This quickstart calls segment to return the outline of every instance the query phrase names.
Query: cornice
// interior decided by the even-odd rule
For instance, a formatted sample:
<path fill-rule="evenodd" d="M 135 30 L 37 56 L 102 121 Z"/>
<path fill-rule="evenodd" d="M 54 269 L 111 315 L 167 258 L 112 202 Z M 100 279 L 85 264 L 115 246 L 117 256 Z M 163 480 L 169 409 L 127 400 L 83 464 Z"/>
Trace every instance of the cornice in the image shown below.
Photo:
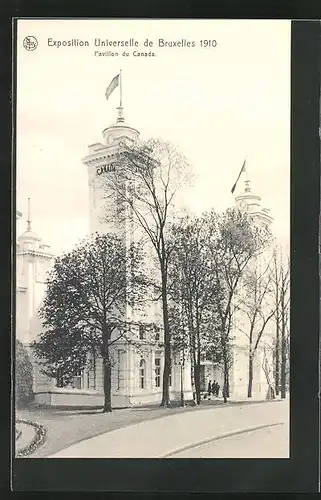
<path fill-rule="evenodd" d="M 17 252 L 16 256 L 25 256 L 27 255 L 35 257 L 42 257 L 48 260 L 49 260 L 55 257 L 54 256 L 53 254 L 46 253 L 36 250 L 23 250 L 25 251 L 21 251 Z"/>

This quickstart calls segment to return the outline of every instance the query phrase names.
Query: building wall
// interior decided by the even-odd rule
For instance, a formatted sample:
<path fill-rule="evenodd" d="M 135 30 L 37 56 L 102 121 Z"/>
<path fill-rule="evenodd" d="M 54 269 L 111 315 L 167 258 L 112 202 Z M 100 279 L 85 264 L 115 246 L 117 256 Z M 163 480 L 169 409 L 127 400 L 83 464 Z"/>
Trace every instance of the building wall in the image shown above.
<path fill-rule="evenodd" d="M 41 302 L 44 296 L 46 287 L 46 275 L 50 267 L 52 260 L 52 255 L 48 253 L 38 252 L 36 247 L 27 247 L 24 245 L 20 251 L 18 247 L 16 262 L 17 283 L 16 298 L 16 332 L 17 338 L 27 345 L 35 339 L 31 335 L 31 322 L 36 316 Z"/>
<path fill-rule="evenodd" d="M 135 345 L 118 342 L 113 346 L 112 389 L 112 403 L 113 407 L 146 404 L 160 401 L 162 396 L 162 380 L 164 361 L 164 351 L 161 341 L 156 342 L 149 332 L 143 342 L 139 342 L 139 327 L 135 322 L 162 324 L 161 309 L 160 303 L 151 301 L 142 315 L 138 309 L 124 308 L 124 320 L 133 322 L 133 334 L 135 338 Z M 83 161 L 87 168 L 90 207 L 89 218 L 89 232 L 114 232 L 123 238 L 127 245 L 134 241 L 138 242 L 143 235 L 142 231 L 134 226 L 129 213 L 125 221 L 116 217 L 118 206 L 114 198 L 108 197 L 103 185 L 104 176 L 113 175 L 113 171 L 110 167 L 115 161 L 119 140 L 135 140 L 138 136 L 138 132 L 128 127 L 115 126 L 105 130 L 103 134 L 104 141 L 90 146 L 88 155 Z M 17 257 L 18 273 L 17 306 L 17 336 L 27 345 L 41 333 L 42 326 L 38 311 L 45 292 L 45 275 L 50 259 L 33 256 L 22 255 L 18 253 Z M 74 387 L 58 388 L 54 380 L 42 374 L 39 365 L 31 352 L 34 368 L 34 390 L 36 394 L 36 401 L 54 405 L 90 405 L 103 405 L 103 364 L 101 359 L 96 359 L 94 369 L 89 358 L 87 367 L 74 380 Z M 248 343 L 245 333 L 249 329 L 243 317 L 239 317 L 238 321 L 244 332 L 235 329 L 234 350 L 234 360 L 230 376 L 230 396 L 236 398 L 245 398 L 247 393 L 248 373 Z M 178 362 L 172 364 L 170 395 L 172 399 L 179 399 L 183 374 L 185 399 L 192 399 L 191 374 L 191 363 L 187 361 L 182 371 Z M 254 364 L 253 397 L 262 396 L 266 386 L 261 365 L 261 354 L 258 350 Z M 223 374 L 221 369 L 215 365 L 206 363 L 203 372 L 203 383 L 205 391 L 209 380 L 218 382 L 223 388 Z M 156 387 L 155 378 L 155 357 L 160 358 L 160 386 Z M 256 216 L 260 208 L 257 196 L 253 198 L 248 210 Z M 155 272 L 151 258 L 146 257 L 146 269 Z M 144 360 L 144 388 L 140 385 L 141 365 Z M 26 241 L 24 249 L 32 251 L 32 244 Z M 154 250 L 146 246 L 146 254 L 150 257 Z M 261 219 L 266 224 L 267 215 Z"/>

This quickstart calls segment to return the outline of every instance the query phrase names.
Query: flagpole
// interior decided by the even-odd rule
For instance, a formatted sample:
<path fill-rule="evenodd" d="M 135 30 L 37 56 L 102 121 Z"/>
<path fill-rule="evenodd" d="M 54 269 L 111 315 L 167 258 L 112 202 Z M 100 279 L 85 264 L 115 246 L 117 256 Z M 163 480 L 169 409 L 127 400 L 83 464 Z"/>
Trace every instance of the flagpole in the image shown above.
<path fill-rule="evenodd" d="M 246 163 L 247 159 L 245 156 L 244 164 L 245 180 L 248 181 L 248 172 L 246 167 Z"/>
<path fill-rule="evenodd" d="M 241 176 L 244 171 L 246 178 L 247 179 L 247 171 L 245 167 L 246 165 L 246 157 L 245 159 L 236 181 L 233 186 L 231 190 L 232 195 L 233 194 L 239 181 Z M 246 179 L 246 183 L 247 181 Z"/>
<path fill-rule="evenodd" d="M 120 68 L 120 107 L 122 107 L 122 71 Z"/>

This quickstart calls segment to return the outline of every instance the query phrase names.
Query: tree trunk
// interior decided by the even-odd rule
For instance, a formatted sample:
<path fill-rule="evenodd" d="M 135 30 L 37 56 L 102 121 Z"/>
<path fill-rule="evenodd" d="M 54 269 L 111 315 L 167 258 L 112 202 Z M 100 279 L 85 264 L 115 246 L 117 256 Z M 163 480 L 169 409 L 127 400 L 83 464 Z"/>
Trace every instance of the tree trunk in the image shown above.
<path fill-rule="evenodd" d="M 168 308 L 167 285 L 167 279 L 164 267 L 161 263 L 162 294 L 163 323 L 164 327 L 164 363 L 163 378 L 162 397 L 161 406 L 170 406 L 169 389 L 169 379 L 171 367 L 171 356 L 170 333 L 169 325 Z"/>
<path fill-rule="evenodd" d="M 224 362 L 224 377 L 222 393 L 224 398 L 224 402 L 229 396 L 229 376 L 227 364 L 228 363 Z"/>
<path fill-rule="evenodd" d="M 275 357 L 275 394 L 279 396 L 280 376 L 280 342 L 279 321 L 279 304 L 277 303 L 276 325 L 276 336 Z"/>
<path fill-rule="evenodd" d="M 282 319 L 281 340 L 281 397 L 282 399 L 286 398 L 286 349 L 285 328 L 285 322 L 283 316 Z M 282 315 L 284 314 L 282 310 Z"/>
<path fill-rule="evenodd" d="M 200 387 L 200 366 L 195 361 L 194 368 L 194 379 L 195 383 L 196 399 L 196 404 L 199 405 L 200 405 L 201 401 L 201 397 L 200 392 L 201 392 Z"/>
<path fill-rule="evenodd" d="M 229 391 L 229 374 L 228 357 L 228 353 L 226 347 L 225 347 L 223 351 L 223 371 L 224 379 L 223 388 L 225 392 L 226 397 L 228 397 L 230 396 Z"/>
<path fill-rule="evenodd" d="M 253 357 L 251 353 L 249 356 L 249 362 L 248 381 L 248 390 L 247 397 L 250 398 L 252 397 L 253 378 Z"/>
<path fill-rule="evenodd" d="M 112 412 L 111 401 L 111 368 L 110 361 L 105 359 L 104 360 L 103 362 L 104 366 L 104 405 L 103 412 Z"/>
<path fill-rule="evenodd" d="M 191 365 L 190 374 L 191 380 L 191 384 L 193 395 L 193 399 L 195 404 L 196 391 L 195 384 L 195 374 L 193 358 L 192 352 L 190 358 L 192 362 L 191 361 Z"/>
<path fill-rule="evenodd" d="M 224 401 L 224 403 L 226 403 L 229 396 L 229 388 L 228 371 L 226 362 L 224 362 L 224 376 L 222 393 Z"/>
<path fill-rule="evenodd" d="M 181 363 L 180 369 L 181 387 L 181 406 L 184 407 L 185 407 L 184 390 L 184 366 L 182 362 Z"/>
<path fill-rule="evenodd" d="M 104 403 L 103 412 L 112 412 L 111 401 L 111 366 L 109 354 L 109 346 L 108 342 L 110 337 L 110 329 L 108 325 L 105 325 L 102 335 L 103 335 L 103 377 L 104 399 Z"/>

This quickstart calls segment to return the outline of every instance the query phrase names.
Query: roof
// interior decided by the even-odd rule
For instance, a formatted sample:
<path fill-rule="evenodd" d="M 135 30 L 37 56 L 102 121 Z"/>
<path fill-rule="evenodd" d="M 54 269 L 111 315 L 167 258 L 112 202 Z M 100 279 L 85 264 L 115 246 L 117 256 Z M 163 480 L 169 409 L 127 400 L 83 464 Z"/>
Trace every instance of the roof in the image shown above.
<path fill-rule="evenodd" d="M 26 239 L 30 239 L 38 241 L 41 241 L 41 239 L 37 234 L 32 231 L 28 231 L 28 230 L 23 233 L 23 234 L 19 236 L 18 240 Z"/>

